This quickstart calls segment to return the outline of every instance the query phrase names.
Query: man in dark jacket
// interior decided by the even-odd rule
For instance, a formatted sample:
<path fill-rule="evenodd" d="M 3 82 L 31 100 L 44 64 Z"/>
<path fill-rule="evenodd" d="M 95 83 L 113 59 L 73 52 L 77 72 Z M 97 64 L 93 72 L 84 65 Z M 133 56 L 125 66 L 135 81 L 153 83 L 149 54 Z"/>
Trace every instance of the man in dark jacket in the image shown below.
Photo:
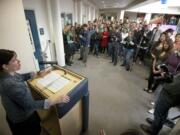
<path fill-rule="evenodd" d="M 89 51 L 88 36 L 88 28 L 87 24 L 83 24 L 82 29 L 83 27 L 83 29 L 80 35 L 81 48 L 80 49 L 80 56 L 79 60 L 82 60 L 86 67 L 86 64 Z"/>
<path fill-rule="evenodd" d="M 156 103 L 154 115 L 154 120 L 152 122 L 148 121 L 148 123 L 152 123 L 150 127 L 146 125 L 142 124 L 141 127 L 142 130 L 151 135 L 158 135 L 158 134 L 162 127 L 165 122 L 168 115 L 168 112 L 171 107 L 174 107 L 180 105 L 180 87 L 179 89 L 180 83 L 180 74 L 178 74 L 174 79 L 172 83 L 166 84 L 164 86 Z"/>
<path fill-rule="evenodd" d="M 122 39 L 122 37 L 121 33 L 117 27 L 116 29 L 113 29 L 115 30 L 111 33 L 110 38 L 110 39 L 112 43 L 112 62 L 115 66 L 117 64 L 118 54 L 119 49 L 119 45 Z"/>

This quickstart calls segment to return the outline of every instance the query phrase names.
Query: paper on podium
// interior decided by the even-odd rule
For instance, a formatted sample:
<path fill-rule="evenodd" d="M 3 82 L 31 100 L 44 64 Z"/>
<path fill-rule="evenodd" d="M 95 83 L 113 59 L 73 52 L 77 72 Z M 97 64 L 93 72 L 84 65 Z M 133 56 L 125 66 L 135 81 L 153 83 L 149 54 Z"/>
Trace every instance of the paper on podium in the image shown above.
<path fill-rule="evenodd" d="M 37 83 L 43 86 L 44 87 L 45 87 L 54 93 L 55 93 L 60 90 L 66 85 L 68 84 L 70 80 L 67 79 L 61 76 L 61 75 L 54 72 L 52 72 L 50 73 L 37 81 Z"/>

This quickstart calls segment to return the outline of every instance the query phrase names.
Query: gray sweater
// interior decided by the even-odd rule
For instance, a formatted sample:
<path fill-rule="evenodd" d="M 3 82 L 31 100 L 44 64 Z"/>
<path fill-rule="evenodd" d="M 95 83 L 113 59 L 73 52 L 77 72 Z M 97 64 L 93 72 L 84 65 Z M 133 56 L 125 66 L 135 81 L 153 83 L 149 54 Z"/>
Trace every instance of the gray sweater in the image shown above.
<path fill-rule="evenodd" d="M 6 113 L 7 116 L 12 122 L 17 123 L 22 122 L 28 118 L 35 110 L 40 109 L 44 109 L 44 100 L 34 100 L 28 87 L 25 82 L 28 79 L 30 79 L 30 76 L 27 74 L 22 75 L 18 74 L 17 73 L 13 76 L 8 73 L 2 72 L 0 72 L 0 92 L 2 104 L 4 106 Z"/>

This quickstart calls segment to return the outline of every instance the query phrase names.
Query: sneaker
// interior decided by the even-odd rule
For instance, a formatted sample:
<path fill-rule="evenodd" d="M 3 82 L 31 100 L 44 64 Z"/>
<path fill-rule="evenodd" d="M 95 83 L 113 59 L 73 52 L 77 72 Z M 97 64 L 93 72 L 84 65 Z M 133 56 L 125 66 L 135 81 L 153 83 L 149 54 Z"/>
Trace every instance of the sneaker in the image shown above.
<path fill-rule="evenodd" d="M 147 88 L 142 89 L 145 91 L 146 91 L 150 90 Z"/>
<path fill-rule="evenodd" d="M 155 102 L 151 101 L 150 104 L 153 106 L 155 106 Z"/>
<path fill-rule="evenodd" d="M 82 58 L 77 59 L 80 60 L 82 60 Z"/>
<path fill-rule="evenodd" d="M 168 118 L 165 122 L 165 125 L 171 128 L 173 128 L 176 124 L 176 122 Z"/>
<path fill-rule="evenodd" d="M 149 112 L 147 113 L 154 114 L 155 109 L 153 108 L 147 111 Z"/>
<path fill-rule="evenodd" d="M 146 122 L 151 125 L 153 123 L 153 119 L 149 118 L 146 118 Z"/>
<path fill-rule="evenodd" d="M 72 66 L 70 65 L 72 64 L 68 63 L 65 65 Z"/>
<path fill-rule="evenodd" d="M 146 124 L 141 124 L 140 127 L 144 132 L 150 134 L 148 135 L 152 135 L 151 129 L 150 126 L 144 125 Z"/>
<path fill-rule="evenodd" d="M 145 92 L 149 93 L 153 93 L 154 91 L 150 89 L 147 91 Z"/>

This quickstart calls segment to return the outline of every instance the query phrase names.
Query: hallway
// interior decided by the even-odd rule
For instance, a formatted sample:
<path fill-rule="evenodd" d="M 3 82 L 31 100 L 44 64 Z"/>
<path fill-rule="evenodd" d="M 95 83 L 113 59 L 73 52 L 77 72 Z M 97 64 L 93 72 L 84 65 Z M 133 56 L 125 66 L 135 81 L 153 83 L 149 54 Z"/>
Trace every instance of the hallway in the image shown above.
<path fill-rule="evenodd" d="M 141 90 L 147 86 L 147 80 L 144 79 L 149 75 L 148 66 L 136 64 L 131 72 L 126 71 L 125 68 L 120 66 L 120 62 L 115 66 L 110 62 L 111 58 L 101 54 L 99 58 L 92 55 L 88 56 L 87 64 L 86 68 L 81 61 L 78 61 L 79 53 L 75 54 L 74 63 L 70 67 L 64 65 L 71 65 L 70 57 L 74 52 L 75 45 L 81 48 L 86 48 L 86 56 L 88 47 L 96 46 L 100 48 L 99 52 L 108 47 L 110 42 L 116 42 L 127 49 L 137 49 L 136 47 L 146 50 L 140 53 L 143 54 L 147 53 L 156 41 L 154 37 L 160 40 L 160 33 L 167 31 L 167 41 L 172 40 L 173 46 L 177 47 L 180 57 L 180 41 L 176 45 L 175 35 L 180 32 L 180 8 L 179 0 L 173 0 L 177 2 L 170 3 L 165 0 L 78 0 L 2 0 L 0 3 L 1 18 L 0 25 L 1 34 L 0 39 L 1 42 L 0 49 L 8 49 L 13 50 L 17 53 L 18 58 L 21 62 L 21 69 L 17 72 L 21 73 L 36 72 L 44 68 L 39 64 L 43 62 L 54 62 L 58 65 L 69 69 L 86 77 L 89 83 L 90 102 L 89 111 L 89 124 L 88 131 L 82 135 L 98 135 L 100 129 L 104 129 L 108 135 L 119 135 L 128 129 L 136 129 L 140 130 L 140 124 L 145 123 L 145 118 L 154 116 L 147 113 L 147 110 L 151 108 L 150 101 L 154 100 L 154 94 L 149 94 Z M 0 117 L 1 121 L 0 128 L 0 135 L 11 135 L 10 130 L 7 124 L 5 112 L 0 99 Z M 168 135 L 170 129 L 165 126 L 159 135 Z M 170 115 L 175 116 L 180 112 L 172 109 Z M 164 47 L 165 43 L 172 44 L 163 40 L 162 54 L 164 54 Z M 31 12 L 32 16 L 28 18 L 25 11 Z M 68 124 L 68 131 L 72 129 Z M 111 46 L 112 47 L 115 54 L 115 48 Z M 173 53 L 177 54 L 177 49 Z M 157 31 L 153 31 L 155 27 Z M 32 24 L 32 19 L 34 23 Z"/>

